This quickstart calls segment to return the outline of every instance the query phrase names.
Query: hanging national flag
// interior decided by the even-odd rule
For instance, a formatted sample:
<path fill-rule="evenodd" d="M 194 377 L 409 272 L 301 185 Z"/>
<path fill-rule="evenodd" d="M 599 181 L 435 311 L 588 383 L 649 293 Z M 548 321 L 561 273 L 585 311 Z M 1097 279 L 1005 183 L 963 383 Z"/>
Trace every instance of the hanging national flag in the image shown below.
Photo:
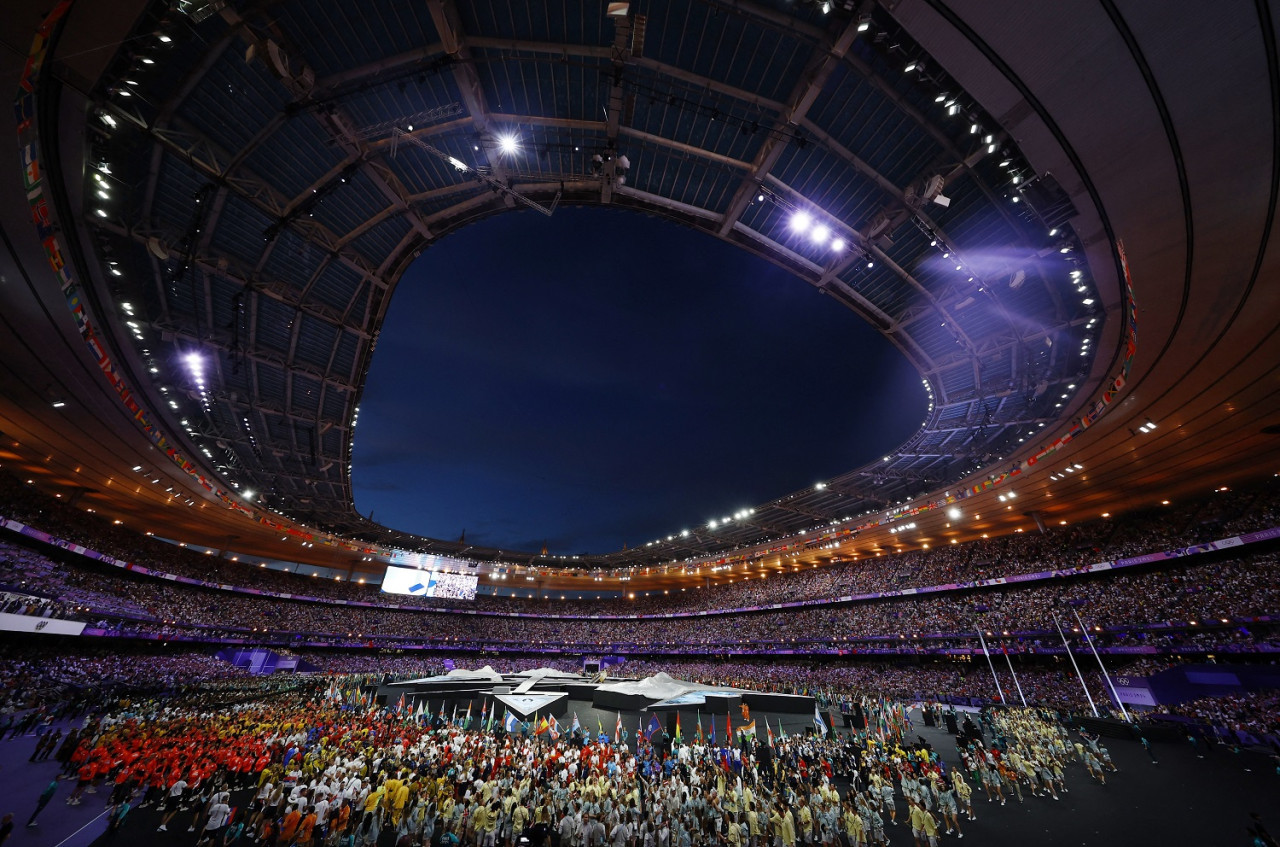
<path fill-rule="evenodd" d="M 814 722 L 816 731 L 820 737 L 825 737 L 828 731 L 827 726 L 820 713 L 815 702 L 815 707 Z"/>
<path fill-rule="evenodd" d="M 661 723 L 656 714 L 651 716 L 650 720 L 645 730 L 645 736 L 651 744 L 655 736 L 662 731 Z"/>
<path fill-rule="evenodd" d="M 676 725 L 674 739 L 677 744 L 684 742 L 681 730 L 680 716 L 677 710 L 676 717 Z"/>
<path fill-rule="evenodd" d="M 518 731 L 520 723 L 512 713 L 508 710 L 506 713 L 504 720 L 504 728 L 507 733 L 514 733 Z"/>

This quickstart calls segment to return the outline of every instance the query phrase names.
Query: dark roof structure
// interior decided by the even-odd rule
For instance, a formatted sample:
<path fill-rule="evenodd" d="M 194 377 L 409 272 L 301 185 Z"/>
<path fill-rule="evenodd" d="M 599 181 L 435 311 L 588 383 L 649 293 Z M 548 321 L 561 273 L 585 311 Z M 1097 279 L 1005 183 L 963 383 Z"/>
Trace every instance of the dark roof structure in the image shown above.
<path fill-rule="evenodd" d="M 532 551 L 500 551 L 408 536 L 365 519 L 352 507 L 351 460 L 363 384 L 401 273 L 448 232 L 502 211 L 549 215 L 565 204 L 615 206 L 661 215 L 739 246 L 785 268 L 880 329 L 917 369 L 932 401 L 919 431 L 889 456 L 719 522 L 633 550 L 575 561 L 574 568 L 634 568 L 716 556 L 831 526 L 877 534 L 871 525 L 1019 480 L 1020 493 L 1053 498 L 1035 510 L 1195 482 L 1207 457 L 1226 473 L 1255 474 L 1276 462 L 1276 439 L 1258 433 L 1276 418 L 1275 257 L 1267 252 L 1277 193 L 1275 36 L 1266 4 L 1228 3 L 1214 32 L 1172 35 L 1157 3 L 1122 11 L 1107 0 L 1088 12 L 1005 4 L 772 0 L 646 0 L 534 6 L 503 0 L 400 2 L 121 2 L 104 11 L 80 0 L 54 22 L 27 132 L 37 140 L 52 216 L 92 340 L 60 300 L 10 176 L 5 182 L 6 267 L 21 268 L 7 340 L 0 421 L 23 468 L 59 452 L 54 478 L 67 479 L 77 461 L 97 465 L 81 494 L 116 509 L 143 508 L 152 485 L 171 490 L 163 500 L 219 516 L 204 536 L 253 550 L 308 537 L 362 559 L 387 545 L 491 561 L 557 563 Z M 13 10 L 6 33 L 35 33 L 39 19 Z M 102 423 L 70 427 L 57 400 Z M 1132 300 L 1122 264 L 1122 239 L 1135 277 Z M 107 378 L 86 348 L 110 362 Z"/>

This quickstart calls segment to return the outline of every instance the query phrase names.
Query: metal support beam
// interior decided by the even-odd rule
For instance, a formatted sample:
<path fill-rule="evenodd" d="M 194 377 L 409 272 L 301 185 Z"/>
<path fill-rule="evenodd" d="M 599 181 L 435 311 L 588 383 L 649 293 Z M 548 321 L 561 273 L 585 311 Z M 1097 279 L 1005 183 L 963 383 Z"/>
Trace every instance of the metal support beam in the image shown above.
<path fill-rule="evenodd" d="M 428 0 L 428 8 L 441 39 L 445 52 L 457 59 L 452 68 L 455 80 L 466 108 L 476 129 L 489 142 L 480 145 L 491 175 L 500 182 L 507 182 L 506 170 L 501 160 L 501 153 L 493 146 L 492 135 L 494 131 L 490 123 L 488 105 L 463 32 L 460 25 L 460 18 L 453 0 Z M 507 195 L 503 201 L 508 208 L 514 208 L 516 202 Z"/>
<path fill-rule="evenodd" d="M 762 182 L 776 164 L 799 124 L 805 117 L 833 72 L 848 51 L 857 35 L 857 18 L 850 18 L 839 35 L 833 40 L 823 39 L 816 47 L 807 72 L 797 83 L 789 98 L 787 107 L 758 151 L 748 174 L 740 184 L 721 221 L 719 233 L 722 237 L 730 231 L 750 205 Z"/>

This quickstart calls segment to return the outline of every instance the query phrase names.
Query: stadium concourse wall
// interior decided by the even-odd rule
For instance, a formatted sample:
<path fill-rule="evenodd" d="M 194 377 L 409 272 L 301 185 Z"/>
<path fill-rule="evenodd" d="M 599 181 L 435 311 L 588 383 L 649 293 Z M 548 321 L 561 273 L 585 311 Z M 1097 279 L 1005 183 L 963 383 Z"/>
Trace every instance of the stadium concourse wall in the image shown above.
<path fill-rule="evenodd" d="M 692 618 L 908 598 L 976 589 L 1035 584 L 1050 580 L 1092 576 L 1114 571 L 1263 545 L 1280 537 L 1280 526 L 1195 545 L 1073 568 L 890 591 L 728 609 L 636 615 L 572 615 L 485 611 L 447 607 L 440 608 L 317 597 L 252 588 L 180 576 L 128 562 L 58 537 L 18 521 L 0 517 L 0 527 L 43 545 L 144 578 L 164 580 L 206 589 L 304 602 L 435 614 L 561 620 L 638 620 Z M 745 645 L 703 645 L 692 642 L 667 648 L 652 644 L 619 642 L 587 645 L 566 641 L 530 645 L 527 641 L 423 641 L 392 635 L 341 638 L 332 633 L 297 631 L 255 632 L 243 627 L 183 624 L 184 631 L 147 632 L 85 625 L 80 635 L 92 637 L 119 637 L 152 640 L 322 648 L 368 648 L 454 652 L 480 649 L 503 653 L 557 652 L 589 648 L 650 655 L 697 655 L 688 648 L 721 656 L 785 655 L 982 655 L 981 647 L 922 648 L 919 642 L 970 637 L 972 633 L 913 634 L 908 644 L 905 635 L 859 636 L 847 639 L 857 645 L 830 646 L 830 639 L 801 639 Z M 1280 621 L 1266 615 L 1200 625 L 1170 622 L 1104 627 L 1102 632 L 1203 630 Z M 1108 654 L 1151 655 L 1164 652 L 1157 647 L 1122 645 L 1097 648 Z M 154 624 L 156 619 L 116 612 L 99 614 L 112 620 Z M 1224 652 L 1222 648 L 1178 647 L 1180 654 Z M 1011 631 L 1011 637 L 1031 637 L 1055 634 L 1049 630 Z M 1066 654 L 1067 648 L 1038 646 L 1033 652 L 1044 655 Z M 1265 645 L 1258 645 L 1251 653 L 1278 652 Z"/>

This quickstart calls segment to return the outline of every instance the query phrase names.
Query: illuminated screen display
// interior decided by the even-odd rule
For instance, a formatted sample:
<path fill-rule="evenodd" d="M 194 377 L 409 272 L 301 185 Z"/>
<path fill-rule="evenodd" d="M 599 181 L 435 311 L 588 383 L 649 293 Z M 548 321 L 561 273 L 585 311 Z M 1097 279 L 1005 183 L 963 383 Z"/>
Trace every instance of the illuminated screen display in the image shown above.
<path fill-rule="evenodd" d="M 382 592 L 394 594 L 469 600 L 475 600 L 478 578 L 474 575 L 450 573 L 440 571 L 398 567 L 393 565 L 387 567 L 381 586 Z"/>

